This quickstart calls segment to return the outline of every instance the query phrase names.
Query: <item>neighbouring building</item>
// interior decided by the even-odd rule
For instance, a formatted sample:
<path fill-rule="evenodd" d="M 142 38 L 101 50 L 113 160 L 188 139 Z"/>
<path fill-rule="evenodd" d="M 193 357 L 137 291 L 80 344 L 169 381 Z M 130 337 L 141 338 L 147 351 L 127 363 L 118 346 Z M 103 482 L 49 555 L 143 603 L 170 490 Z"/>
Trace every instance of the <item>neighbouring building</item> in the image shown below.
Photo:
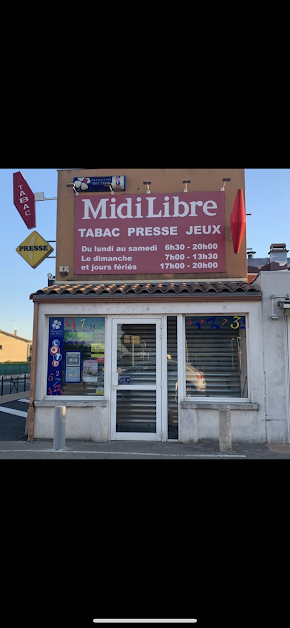
<path fill-rule="evenodd" d="M 53 438 L 55 406 L 61 404 L 67 407 L 67 438 L 102 442 L 112 440 L 142 440 L 196 442 L 202 439 L 218 439 L 220 421 L 225 411 L 230 412 L 232 442 L 289 442 L 289 336 L 287 296 L 290 291 L 288 269 L 262 273 L 249 283 L 245 231 L 238 252 L 234 252 L 230 223 L 238 190 L 245 197 L 245 169 L 118 169 L 68 169 L 58 171 L 56 271 L 54 283 L 30 295 L 34 305 L 34 334 L 29 422 L 29 438 Z M 269 308 L 274 302 L 279 311 L 279 318 L 269 320 Z M 279 298 L 271 299 L 277 290 L 273 285 L 279 285 Z M 274 363 L 278 370 L 274 376 Z"/>
<path fill-rule="evenodd" d="M 11 362 L 27 362 L 31 355 L 32 345 L 32 341 L 21 337 L 17 335 L 17 331 L 12 334 L 2 330 L 0 330 L 0 363 Z"/>

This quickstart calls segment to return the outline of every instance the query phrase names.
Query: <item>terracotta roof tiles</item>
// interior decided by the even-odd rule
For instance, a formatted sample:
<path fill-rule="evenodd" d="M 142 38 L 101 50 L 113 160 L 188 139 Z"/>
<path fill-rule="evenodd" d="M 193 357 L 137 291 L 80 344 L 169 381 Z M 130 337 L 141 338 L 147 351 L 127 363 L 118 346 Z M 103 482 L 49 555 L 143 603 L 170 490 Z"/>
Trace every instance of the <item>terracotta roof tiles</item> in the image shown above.
<path fill-rule="evenodd" d="M 55 285 L 44 288 L 29 296 L 31 300 L 38 295 L 94 295 L 98 296 L 105 295 L 150 294 L 150 295 L 157 294 L 169 295 L 171 293 L 176 295 L 184 293 L 191 294 L 206 294 L 210 293 L 215 294 L 228 293 L 255 294 L 259 294 L 259 290 L 251 284 L 245 282 L 217 281 L 212 283 L 205 282 L 185 283 L 187 282 L 175 283 L 125 283 L 121 285 L 113 283 L 106 284 L 102 283 L 86 284 L 75 284 Z"/>

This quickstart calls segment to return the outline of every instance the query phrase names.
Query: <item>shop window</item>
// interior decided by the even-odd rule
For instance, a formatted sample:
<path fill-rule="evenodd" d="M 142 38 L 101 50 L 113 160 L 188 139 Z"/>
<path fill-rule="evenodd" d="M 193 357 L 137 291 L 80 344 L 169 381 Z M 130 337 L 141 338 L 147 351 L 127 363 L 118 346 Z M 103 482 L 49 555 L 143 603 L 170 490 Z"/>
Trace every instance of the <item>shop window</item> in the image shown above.
<path fill-rule="evenodd" d="M 186 392 L 186 398 L 203 397 L 248 398 L 248 393 L 246 335 L 246 321 L 245 316 L 213 316 L 208 315 L 190 316 L 185 317 Z"/>
<path fill-rule="evenodd" d="M 49 318 L 48 374 L 47 379 L 47 396 L 104 396 L 105 337 L 105 317 L 82 317 L 57 317 Z"/>

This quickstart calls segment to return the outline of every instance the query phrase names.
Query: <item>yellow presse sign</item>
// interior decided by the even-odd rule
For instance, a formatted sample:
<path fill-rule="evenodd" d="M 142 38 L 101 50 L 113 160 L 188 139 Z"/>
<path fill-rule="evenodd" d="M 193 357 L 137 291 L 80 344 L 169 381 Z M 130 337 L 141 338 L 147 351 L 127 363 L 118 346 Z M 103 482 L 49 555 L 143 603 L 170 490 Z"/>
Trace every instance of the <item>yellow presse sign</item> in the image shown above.
<path fill-rule="evenodd" d="M 34 231 L 18 246 L 16 250 L 30 266 L 34 269 L 44 261 L 54 250 L 50 245 L 50 244 L 43 239 L 38 232 Z"/>

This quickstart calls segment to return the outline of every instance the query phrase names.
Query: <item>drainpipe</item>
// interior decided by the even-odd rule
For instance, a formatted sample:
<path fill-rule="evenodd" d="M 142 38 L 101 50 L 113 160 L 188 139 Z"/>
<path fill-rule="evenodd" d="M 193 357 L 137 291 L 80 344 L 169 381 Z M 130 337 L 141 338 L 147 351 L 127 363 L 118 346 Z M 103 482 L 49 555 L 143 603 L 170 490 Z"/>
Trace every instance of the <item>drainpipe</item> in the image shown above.
<path fill-rule="evenodd" d="M 28 432 L 28 442 L 32 442 L 34 438 L 34 416 L 35 410 L 34 406 L 35 396 L 36 365 L 37 359 L 38 333 L 38 316 L 39 304 L 34 302 L 34 313 L 33 336 L 33 340 L 32 355 L 31 366 L 30 389 L 29 415 Z"/>

